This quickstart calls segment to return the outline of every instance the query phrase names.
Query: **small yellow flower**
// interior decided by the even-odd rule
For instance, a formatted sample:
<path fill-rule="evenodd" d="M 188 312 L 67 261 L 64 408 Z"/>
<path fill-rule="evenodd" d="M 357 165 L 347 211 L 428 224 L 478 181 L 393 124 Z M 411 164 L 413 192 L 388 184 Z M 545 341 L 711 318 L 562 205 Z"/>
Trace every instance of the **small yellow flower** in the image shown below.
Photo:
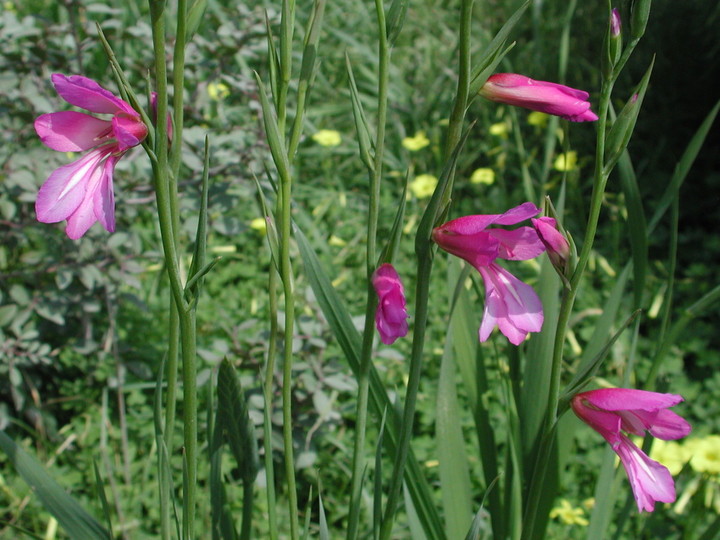
<path fill-rule="evenodd" d="M 509 132 L 509 125 L 505 122 L 501 122 L 493 124 L 489 127 L 489 134 L 502 137 L 506 137 Z"/>
<path fill-rule="evenodd" d="M 312 137 L 314 141 L 322 146 L 328 147 L 332 147 L 337 146 L 341 143 L 342 139 L 340 133 L 335 130 L 322 129 L 315 133 Z"/>
<path fill-rule="evenodd" d="M 337 236 L 333 235 L 331 235 L 328 241 L 329 245 L 337 247 L 343 247 L 347 244 L 344 240 Z"/>
<path fill-rule="evenodd" d="M 429 468 L 433 468 L 439 466 L 439 461 L 435 459 L 430 459 L 432 460 L 428 460 L 425 462 L 425 466 Z"/>
<path fill-rule="evenodd" d="M 569 151 L 569 152 L 558 155 L 554 162 L 553 168 L 557 170 L 563 172 L 575 170 L 577 165 L 577 152 L 573 151 Z"/>
<path fill-rule="evenodd" d="M 565 524 L 569 525 L 573 525 L 575 524 L 583 526 L 587 526 L 590 522 L 584 517 L 586 512 L 581 508 L 573 508 L 569 501 L 565 499 L 560 499 L 560 506 L 552 509 L 549 516 L 554 519 L 556 518 Z"/>
<path fill-rule="evenodd" d="M 216 101 L 222 101 L 229 95 L 230 91 L 229 87 L 225 83 L 221 82 L 212 82 L 208 84 L 207 89 L 208 94 L 211 100 Z"/>
<path fill-rule="evenodd" d="M 267 228 L 267 224 L 264 218 L 259 217 L 254 219 L 250 222 L 250 227 L 255 230 L 261 233 L 261 234 L 265 234 Z"/>
<path fill-rule="evenodd" d="M 688 460 L 687 450 L 681 444 L 675 441 L 666 441 L 659 439 L 654 440 L 650 454 L 650 458 L 666 466 L 672 475 L 677 475 Z"/>
<path fill-rule="evenodd" d="M 533 111 L 528 115 L 527 120 L 529 124 L 535 126 L 539 128 L 545 128 L 548 122 L 549 115 L 545 113 L 538 111 Z"/>
<path fill-rule="evenodd" d="M 688 453 L 691 456 L 690 463 L 693 469 L 701 473 L 720 474 L 720 435 L 711 435 L 703 438 L 691 439 L 686 442 Z"/>
<path fill-rule="evenodd" d="M 233 245 L 225 245 L 223 246 L 214 246 L 210 248 L 210 252 L 217 254 L 229 254 L 237 252 L 237 247 Z"/>
<path fill-rule="evenodd" d="M 438 181 L 437 177 L 429 174 L 422 174 L 415 177 L 415 178 L 409 185 L 410 190 L 416 198 L 421 199 L 430 197 L 433 193 L 437 185 Z"/>
<path fill-rule="evenodd" d="M 495 175 L 494 171 L 490 168 L 477 168 L 472 174 L 469 181 L 473 184 L 479 184 L 492 185 L 495 179 Z"/>
<path fill-rule="evenodd" d="M 419 131 L 412 137 L 405 137 L 402 141 L 402 146 L 408 150 L 412 152 L 417 151 L 428 146 L 430 142 L 426 135 L 424 131 Z"/>

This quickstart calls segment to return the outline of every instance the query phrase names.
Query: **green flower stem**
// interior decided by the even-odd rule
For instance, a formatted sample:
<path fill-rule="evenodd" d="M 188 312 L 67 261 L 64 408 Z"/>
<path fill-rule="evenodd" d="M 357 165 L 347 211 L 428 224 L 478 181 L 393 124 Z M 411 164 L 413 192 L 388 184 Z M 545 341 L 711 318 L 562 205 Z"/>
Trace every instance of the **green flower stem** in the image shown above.
<path fill-rule="evenodd" d="M 183 538 L 189 539 L 193 538 L 197 465 L 197 407 L 196 384 L 196 328 L 195 313 L 185 299 L 180 272 L 176 233 L 177 229 L 177 193 L 173 185 L 174 181 L 168 158 L 168 136 L 166 119 L 168 114 L 167 73 L 164 49 L 165 41 L 164 2 L 151 0 L 150 5 L 157 90 L 157 116 L 153 168 L 161 238 L 170 285 L 179 321 L 182 358 L 184 438 L 185 475 L 183 505 Z M 176 140 L 176 145 L 180 146 L 180 140 Z"/>
<path fill-rule="evenodd" d="M 273 401 L 272 396 L 278 335 L 277 312 L 277 274 L 274 270 L 274 264 L 271 264 L 268 281 L 269 297 L 270 325 L 268 347 L 268 354 L 263 384 L 264 404 L 264 431 L 266 482 L 266 490 L 268 509 L 268 517 L 270 540 L 276 540 L 278 537 L 276 512 L 275 507 L 276 503 L 272 437 L 272 421 Z"/>
<path fill-rule="evenodd" d="M 178 0 L 177 7 L 177 19 L 175 43 L 173 57 L 173 121 L 174 127 L 173 138 L 178 142 L 171 147 L 171 166 L 172 176 L 171 180 L 174 190 L 177 191 L 177 181 L 181 164 L 183 127 L 184 123 L 184 108 L 183 104 L 184 92 L 184 75 L 186 40 L 187 0 Z M 165 118 L 158 115 L 157 122 L 160 123 Z"/>
<path fill-rule="evenodd" d="M 416 254 L 418 261 L 416 292 L 415 320 L 408 383 L 406 392 L 404 409 L 393 469 L 392 477 L 380 531 L 380 539 L 387 540 L 391 536 L 396 508 L 399 500 L 412 431 L 422 368 L 422 361 L 425 339 L 429 297 L 429 287 L 433 258 L 432 240 L 422 223 L 418 235 L 427 233 L 428 237 L 416 238 Z M 470 42 L 473 0 L 463 0 L 461 5 L 459 47 L 458 88 L 446 138 L 445 155 L 446 161 L 450 160 L 462 137 L 462 128 L 467 108 L 471 70 Z M 427 207 L 426 213 L 432 210 L 433 220 L 437 219 L 438 212 L 447 207 L 451 199 L 454 171 L 454 162 L 447 172 L 448 178 L 440 198 L 436 200 L 434 208 Z"/>
<path fill-rule="evenodd" d="M 606 130 L 609 105 L 614 79 L 603 81 L 600 95 L 594 176 L 589 215 L 582 247 L 575 270 L 570 280 L 570 286 L 564 290 L 559 312 L 554 344 L 547 407 L 544 428 L 543 440 L 548 442 L 557 420 L 563 352 L 567 328 L 582 277 L 587 266 L 592 250 L 609 173 L 604 167 Z M 538 503 L 543 496 L 543 488 L 549 460 L 542 455 L 537 459 L 533 477 L 530 481 L 530 488 L 523 522 L 523 539 L 530 538 L 537 518 Z M 541 446 L 540 452 L 544 455 L 544 448 L 550 444 L 546 443 Z"/>
<path fill-rule="evenodd" d="M 174 428 L 176 414 L 177 382 L 180 338 L 179 319 L 177 307 L 173 298 L 171 297 L 169 303 L 168 351 L 166 365 L 166 373 L 167 393 L 165 403 L 165 421 L 163 435 L 168 455 L 172 455 Z M 160 489 L 161 498 L 160 502 L 161 508 L 161 539 L 171 539 L 171 502 L 168 496 L 170 490 Z"/>
<path fill-rule="evenodd" d="M 282 7 L 282 11 L 280 37 L 280 73 L 281 77 L 276 105 L 279 133 L 285 133 L 286 120 L 287 116 L 287 97 L 290 84 L 292 69 L 292 46 L 295 12 L 295 0 L 283 0 Z"/>
<path fill-rule="evenodd" d="M 292 540 L 297 540 L 299 536 L 299 523 L 294 463 L 292 409 L 292 371 L 293 359 L 294 315 L 295 303 L 293 287 L 293 280 L 290 251 L 291 217 L 291 178 L 289 174 L 281 178 L 280 205 L 280 275 L 283 287 L 284 299 L 283 385 L 282 390 L 282 403 L 284 454 L 288 493 L 289 513 Z"/>
<path fill-rule="evenodd" d="M 370 177 L 366 261 L 367 284 L 367 298 L 361 355 L 358 376 L 358 391 L 351 485 L 351 501 L 347 536 L 348 540 L 357 539 L 363 474 L 365 467 L 365 447 L 369 394 L 369 381 L 374 333 L 374 313 L 377 303 L 376 295 L 371 281 L 377 262 L 376 253 L 380 190 L 383 168 L 384 145 L 387 108 L 390 51 L 388 44 L 384 9 L 382 0 L 375 0 L 377 18 L 379 67 L 378 82 L 378 114 L 375 146 L 374 167 L 369 171 Z"/>
<path fill-rule="evenodd" d="M 469 90 L 471 75 L 471 58 L 470 47 L 473 0 L 462 0 L 460 22 L 458 80 L 458 86 L 453 108 L 450 116 L 444 154 L 445 160 L 449 159 L 461 137 L 463 124 L 468 104 Z"/>
<path fill-rule="evenodd" d="M 424 249 L 418 251 L 418 266 L 416 288 L 415 322 L 410 363 L 410 369 L 406 393 L 402 422 L 399 434 L 390 488 L 388 494 L 380 532 L 380 540 L 388 540 L 391 536 L 396 508 L 398 503 L 404 474 L 404 469 L 409 449 L 409 445 L 412 434 L 417 397 L 421 375 L 422 361 L 427 320 L 430 277 L 433 257 L 430 240 L 426 240 Z"/>

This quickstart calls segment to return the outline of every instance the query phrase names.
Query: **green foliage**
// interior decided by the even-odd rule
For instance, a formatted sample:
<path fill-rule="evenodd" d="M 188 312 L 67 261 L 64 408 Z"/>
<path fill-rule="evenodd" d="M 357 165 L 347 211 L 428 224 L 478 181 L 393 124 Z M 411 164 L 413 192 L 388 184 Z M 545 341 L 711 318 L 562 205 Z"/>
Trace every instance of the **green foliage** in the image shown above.
<path fill-rule="evenodd" d="M 38 188 L 52 170 L 71 159 L 40 145 L 31 124 L 39 114 L 70 108 L 51 90 L 49 73 L 81 73 L 114 90 L 113 76 L 93 25 L 99 22 L 147 113 L 147 71 L 153 60 L 146 3 L 30 2 L 6 2 L 0 17 L 0 423 L 2 442 L 15 456 L 0 455 L 0 505 L 3 521 L 42 535 L 50 518 L 18 474 L 48 470 L 85 510 L 74 510 L 94 532 L 103 531 L 93 462 L 103 478 L 114 530 L 133 537 L 154 537 L 158 520 L 153 417 L 155 381 L 166 348 L 168 291 L 158 245 L 149 164 L 139 150 L 121 161 L 115 174 L 118 232 L 110 235 L 96 227 L 77 243 L 65 238 L 61 226 L 36 223 L 33 202 Z M 692 137 L 718 96 L 688 98 L 688 88 L 712 88 L 717 35 L 709 23 L 719 12 L 710 2 L 687 7 L 692 24 L 681 23 L 674 8 L 655 2 L 646 29 L 636 9 L 633 33 L 642 26 L 648 44 L 617 81 L 619 119 L 609 137 L 619 169 L 610 179 L 597 240 L 570 325 L 561 382 L 573 384 L 576 373 L 594 373 L 612 383 L 643 384 L 668 329 L 687 307 L 715 288 L 717 206 L 710 195 L 720 189 L 717 168 Z M 291 254 L 305 263 L 294 282 L 299 308 L 293 342 L 293 433 L 300 508 L 307 508 L 309 537 L 340 535 L 347 516 L 356 386 L 352 363 L 359 353 L 365 287 L 364 230 L 368 205 L 366 181 L 376 117 L 376 34 L 369 5 L 345 1 L 327 4 L 317 49 L 309 42 L 317 67 L 302 74 L 312 91 L 305 106 L 306 128 L 297 135 L 293 218 L 301 230 Z M 212 154 L 208 176 L 208 258 L 222 257 L 204 278 L 198 320 L 200 410 L 214 410 L 209 381 L 228 382 L 226 356 L 233 366 L 231 405 L 239 411 L 244 439 L 218 458 L 219 469 L 200 463 L 200 491 L 222 483 L 229 516 L 240 516 L 251 468 L 239 465 L 239 456 L 253 452 L 251 440 L 273 455 L 280 509 L 285 499 L 279 400 L 271 405 L 272 441 L 259 436 L 263 416 L 262 379 L 268 335 L 270 250 L 253 220 L 262 217 L 254 176 L 268 200 L 274 200 L 277 180 L 269 170 L 270 148 L 286 144 L 278 133 L 269 148 L 262 127 L 260 93 L 253 71 L 269 81 L 267 105 L 276 100 L 277 74 L 267 73 L 266 27 L 280 35 L 278 6 L 195 0 L 190 6 L 192 42 L 188 46 L 180 212 L 184 218 L 199 213 L 206 133 Z M 521 491 L 517 460 L 526 457 L 544 414 L 546 375 L 534 361 L 552 348 L 542 335 L 533 337 L 526 360 L 513 359 L 502 344 L 478 346 L 475 334 L 482 315 L 483 295 L 464 286 L 449 317 L 446 276 L 452 265 L 439 256 L 430 283 L 431 299 L 424 363 L 401 523 L 454 536 L 508 535 L 517 516 L 500 515 L 501 505 Z M 379 238 L 393 237 L 396 266 L 405 280 L 411 311 L 415 304 L 412 237 L 429 203 L 406 188 L 421 173 L 442 177 L 445 124 L 455 92 L 457 5 L 396 0 L 387 3 L 388 37 L 393 42 Z M 470 98 L 467 117 L 478 122 L 457 158 L 451 216 L 502 211 L 523 198 L 525 178 L 535 193 L 567 194 L 562 222 L 578 241 L 585 226 L 592 170 L 592 129 L 559 130 L 557 122 Z M 600 81 L 597 58 L 606 22 L 605 3 L 579 3 L 571 28 L 566 71 L 557 57 L 567 6 L 562 2 L 534 3 L 498 43 L 491 40 L 521 4 L 476 2 L 472 22 L 473 58 L 490 49 L 500 71 L 515 71 L 588 89 L 594 100 Z M 658 379 L 659 387 L 685 396 L 682 413 L 702 436 L 720 431 L 720 375 L 716 374 L 718 309 L 715 303 L 667 345 Z M 626 479 L 614 480 L 614 457 L 596 435 L 567 417 L 559 428 L 562 496 L 587 516 L 622 511 Z M 369 459 L 362 491 L 366 502 L 389 476 L 397 431 L 396 396 L 404 393 L 410 344 L 401 340 L 391 348 L 379 346 L 373 357 L 370 441 L 378 444 L 375 460 Z M 622 534 L 629 538 L 658 538 L 712 531 L 712 511 L 704 504 L 717 496 L 717 477 L 686 469 L 677 477 L 678 494 L 698 493 L 686 507 L 658 510 L 647 521 L 631 516 Z M 517 273 L 542 291 L 548 314 L 561 286 L 549 268 L 525 265 Z M 657 49 L 658 57 L 639 115 L 627 99 Z M 550 518 L 548 538 L 585 537 L 585 527 Z M 677 262 L 668 259 L 673 224 L 663 214 L 680 195 Z M 513 381 L 535 399 L 514 400 L 513 387 L 502 386 L 517 360 L 527 376 Z M 320 129 L 336 130 L 342 139 L 337 146 L 322 146 L 310 137 Z M 506 422 L 512 406 L 527 420 L 520 442 Z M 198 531 L 212 529 L 209 496 L 200 502 Z M 197 222 L 185 219 L 181 242 L 193 253 Z M 298 2 L 296 18 L 301 34 L 312 25 L 310 7 Z M 363 535 L 379 524 L 381 507 L 368 505 Z M 561 148 L 577 153 L 576 167 L 556 167 Z M 422 131 L 430 144 L 413 151 L 402 142 Z M 479 167 L 493 169 L 493 183 L 468 181 Z M 169 448 L 173 478 L 182 478 L 178 448 Z M 600 539 L 618 532 L 592 520 L 591 530 Z M 646 310 L 628 331 L 619 332 L 638 305 Z M 254 519 L 252 537 L 267 538 L 267 523 Z M 254 496 L 256 516 L 268 512 L 264 497 Z M 621 156 L 632 124 L 636 130 L 628 149 L 632 162 Z M 703 126 L 709 146 L 717 142 L 711 121 Z M 404 218 L 394 227 L 399 197 L 404 197 Z M 266 479 L 262 470 L 252 486 L 258 492 Z M 641 209 L 651 216 L 645 237 Z M 595 510 L 581 506 L 595 494 Z M 201 434 L 215 424 L 200 419 Z M 280 535 L 287 535 L 289 525 L 281 520 Z M 290 117 L 298 102 L 289 96 Z"/>

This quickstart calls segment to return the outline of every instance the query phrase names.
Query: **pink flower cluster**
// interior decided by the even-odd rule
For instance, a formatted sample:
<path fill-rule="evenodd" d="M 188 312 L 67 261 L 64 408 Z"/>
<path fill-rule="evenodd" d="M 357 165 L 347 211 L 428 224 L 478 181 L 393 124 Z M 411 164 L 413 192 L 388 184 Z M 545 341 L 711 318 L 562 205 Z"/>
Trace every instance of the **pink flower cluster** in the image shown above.
<path fill-rule="evenodd" d="M 148 130 L 138 114 L 129 104 L 98 85 L 94 80 L 81 76 L 69 76 L 53 74 L 52 81 L 59 95 L 69 103 L 94 113 L 111 115 L 110 120 L 74 111 L 66 111 L 43 114 L 35 120 L 35 129 L 44 144 L 54 150 L 65 152 L 86 152 L 81 158 L 54 171 L 40 189 L 35 206 L 38 221 L 46 223 L 53 223 L 67 220 L 66 234 L 73 239 L 81 238 L 97 220 L 110 232 L 115 230 L 113 175 L 116 163 L 131 148 L 140 144 L 147 137 Z"/>
<path fill-rule="evenodd" d="M 479 332 L 480 341 L 486 341 L 496 325 L 512 344 L 519 345 L 530 332 L 540 332 L 543 322 L 543 311 L 540 299 L 531 287 L 521 281 L 497 263 L 497 259 L 514 260 L 527 260 L 537 257 L 547 249 L 535 227 L 524 226 L 512 230 L 489 227 L 514 225 L 538 215 L 541 211 L 532 202 L 526 202 L 502 214 L 472 215 L 455 219 L 434 229 L 432 235 L 435 242 L 444 250 L 465 260 L 478 270 L 483 279 L 486 293 L 484 313 Z M 546 221 L 542 220 L 543 227 L 551 225 Z"/>
<path fill-rule="evenodd" d="M 372 277 L 373 286 L 378 297 L 378 303 L 375 320 L 377 329 L 383 343 L 387 345 L 394 343 L 397 339 L 406 335 L 408 331 L 406 301 L 402 282 L 395 268 L 390 263 L 384 263 L 374 273 Z"/>

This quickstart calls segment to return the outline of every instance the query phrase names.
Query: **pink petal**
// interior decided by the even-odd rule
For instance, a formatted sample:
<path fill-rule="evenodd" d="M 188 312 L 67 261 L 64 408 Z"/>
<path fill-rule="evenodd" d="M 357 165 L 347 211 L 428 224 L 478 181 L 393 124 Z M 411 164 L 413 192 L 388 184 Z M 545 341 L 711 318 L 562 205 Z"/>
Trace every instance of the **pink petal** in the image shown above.
<path fill-rule="evenodd" d="M 113 178 L 114 168 L 117 162 L 123 154 L 119 155 L 111 155 L 105 162 L 103 166 L 103 173 L 98 186 L 93 195 L 93 209 L 95 217 L 108 232 L 114 232 L 115 228 L 115 209 L 113 183 Z"/>
<path fill-rule="evenodd" d="M 688 435 L 692 429 L 690 424 L 683 418 L 674 412 L 666 409 L 662 409 L 654 412 L 642 411 L 640 410 L 628 411 L 628 414 L 632 414 L 639 419 L 645 429 L 649 431 L 654 437 L 665 440 L 674 440 L 682 438 Z M 639 434 L 644 436 L 644 433 Z"/>
<path fill-rule="evenodd" d="M 530 286 L 517 279 L 509 272 L 498 265 L 493 263 L 487 267 L 478 268 L 484 280 L 486 291 L 486 305 L 480 331 L 480 340 L 485 341 L 496 323 L 501 331 L 516 346 L 524 340 L 528 332 L 537 332 L 541 330 L 543 322 L 543 314 L 542 305 L 538 296 Z"/>
<path fill-rule="evenodd" d="M 516 74 L 503 73 L 492 75 L 482 87 L 479 93 L 485 98 L 493 101 L 535 110 L 559 116 L 572 121 L 589 121 L 596 120 L 597 116 L 590 110 L 590 104 L 587 100 L 589 96 L 587 92 L 551 82 L 533 80 L 525 76 Z"/>
<path fill-rule="evenodd" d="M 682 396 L 674 394 L 660 393 L 642 390 L 619 388 L 608 388 L 589 391 L 582 394 L 587 401 L 597 408 L 610 411 L 635 410 L 655 411 L 673 406 L 683 401 Z"/>
<path fill-rule="evenodd" d="M 54 171 L 40 189 L 35 204 L 38 222 L 53 223 L 68 219 L 77 209 L 83 201 L 88 183 L 101 161 L 109 152 L 107 146 L 92 151 L 75 161 L 59 168 Z"/>
<path fill-rule="evenodd" d="M 66 233 L 69 238 L 76 239 L 81 238 L 97 220 L 95 213 L 95 195 L 102 181 L 104 174 L 104 167 L 96 167 L 92 172 L 87 184 L 83 199 L 80 204 L 72 215 L 68 216 L 67 220 Z"/>
<path fill-rule="evenodd" d="M 82 113 L 71 111 L 64 111 L 55 113 L 43 114 L 37 118 L 34 125 L 37 133 L 43 143 L 54 150 L 66 152 L 88 150 L 102 143 L 111 132 L 112 125 L 110 121 L 104 120 Z"/>
<path fill-rule="evenodd" d="M 148 131 L 144 123 L 140 121 L 137 116 L 131 117 L 120 115 L 115 115 L 112 120 L 113 132 L 114 136 L 118 142 L 118 147 L 120 151 L 124 151 L 141 143 L 147 135 Z"/>
<path fill-rule="evenodd" d="M 581 394 L 574 396 L 571 402 L 572 409 L 577 416 L 595 430 L 614 448 L 621 442 L 620 435 L 622 419 L 617 414 L 596 409 L 587 405 Z"/>
<path fill-rule="evenodd" d="M 124 112 L 131 115 L 138 116 L 137 112 L 127 103 L 99 85 L 93 80 L 79 75 L 67 76 L 60 74 L 53 74 L 51 78 L 58 94 L 66 101 L 71 104 L 96 113 L 104 113 L 113 114 Z"/>
<path fill-rule="evenodd" d="M 382 342 L 387 345 L 392 344 L 397 338 L 405 336 L 408 331 L 406 305 L 403 286 L 399 276 L 391 264 L 385 263 L 376 270 L 372 277 L 372 283 L 378 298 L 378 304 L 375 315 L 376 326 Z"/>
<path fill-rule="evenodd" d="M 514 230 L 496 229 L 491 229 L 488 231 L 491 236 L 499 241 L 500 245 L 498 257 L 509 260 L 526 260 L 534 258 L 538 256 L 546 250 L 545 246 L 539 237 L 535 229 L 531 227 L 521 227 Z"/>
<path fill-rule="evenodd" d="M 676 496 L 673 478 L 667 468 L 647 456 L 625 436 L 621 436 L 621 441 L 614 449 L 620 458 L 628 476 L 639 511 L 653 511 L 655 501 L 670 503 L 675 502 Z"/>

